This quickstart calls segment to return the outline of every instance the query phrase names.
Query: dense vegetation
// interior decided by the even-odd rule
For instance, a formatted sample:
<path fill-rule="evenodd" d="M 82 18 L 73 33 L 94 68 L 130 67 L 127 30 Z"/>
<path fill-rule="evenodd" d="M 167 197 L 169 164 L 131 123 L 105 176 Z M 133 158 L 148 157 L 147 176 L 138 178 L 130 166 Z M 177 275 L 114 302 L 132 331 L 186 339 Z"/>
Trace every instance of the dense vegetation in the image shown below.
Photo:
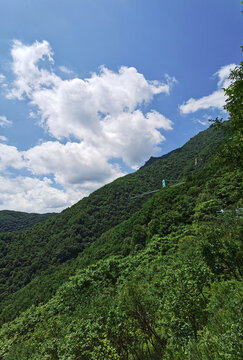
<path fill-rule="evenodd" d="M 11 232 L 23 230 L 28 228 L 36 224 L 37 223 L 44 221 L 48 219 L 55 214 L 53 213 L 40 214 L 34 213 L 29 213 L 14 211 L 7 210 L 4 210 L 0 211 L 0 232 Z"/>
<path fill-rule="evenodd" d="M 182 179 L 192 172 L 199 169 L 209 162 L 210 157 L 222 141 L 224 137 L 224 130 L 218 132 L 211 127 L 206 132 L 202 132 L 192 139 L 180 149 L 167 157 L 163 157 L 149 166 L 143 168 L 137 172 L 119 179 L 94 192 L 87 198 L 83 199 L 75 205 L 52 217 L 46 222 L 37 225 L 20 233 L 12 233 L 0 234 L 0 286 L 1 292 L 0 301 L 5 298 L 9 299 L 9 295 L 26 285 L 38 274 L 42 271 L 46 272 L 67 261 L 74 258 L 103 233 L 128 218 L 139 209 L 149 196 L 131 199 L 132 195 L 140 194 L 147 191 L 161 188 L 161 178 Z M 195 158 L 200 158 L 199 164 L 195 166 Z"/>
<path fill-rule="evenodd" d="M 180 186 L 163 190 L 156 194 L 136 213 L 128 220 L 105 233 L 75 260 L 77 270 L 74 276 L 65 282 L 51 299 L 42 305 L 31 307 L 12 322 L 2 326 L 2 357 L 8 359 L 160 359 L 188 359 L 188 353 L 191 359 L 241 359 L 241 351 L 239 339 L 241 324 L 242 289 L 240 280 L 242 273 L 242 241 L 243 231 L 242 218 L 236 214 L 235 207 L 242 195 L 242 171 L 224 173 L 221 168 L 215 173 L 215 167 L 210 167 L 197 174 L 190 176 L 186 183 Z M 221 208 L 233 210 L 223 213 L 217 213 Z M 43 290 L 35 287 L 37 293 Z"/>
<path fill-rule="evenodd" d="M 94 193 L 71 208 L 42 224 L 18 234 L 2 234 L 1 239 L 5 255 L 1 263 L 6 265 L 2 274 L 2 284 L 5 295 L 2 300 L 2 327 L 0 331 L 0 358 L 6 360 L 20 359 L 101 360 L 178 360 L 241 360 L 243 352 L 242 339 L 243 288 L 242 283 L 243 264 L 242 259 L 243 222 L 242 203 L 243 186 L 242 147 L 242 105 L 242 81 L 242 64 L 232 75 L 232 82 L 226 108 L 231 117 L 228 125 L 217 120 L 214 126 L 188 143 L 180 150 L 155 161 L 133 174 L 118 180 Z M 130 199 L 131 195 L 159 187 L 161 178 L 185 180 L 181 185 L 162 189 L 149 198 L 145 197 Z M 211 159 L 226 130 L 227 135 L 220 151 Z M 26 280 L 33 263 L 35 267 Z M 9 264 L 13 259 L 15 268 Z M 200 159 L 195 167 L 195 158 Z M 13 295 L 6 297 L 10 290 Z M 20 251 L 14 258 L 15 251 Z M 217 133 L 214 127 L 220 128 Z"/>

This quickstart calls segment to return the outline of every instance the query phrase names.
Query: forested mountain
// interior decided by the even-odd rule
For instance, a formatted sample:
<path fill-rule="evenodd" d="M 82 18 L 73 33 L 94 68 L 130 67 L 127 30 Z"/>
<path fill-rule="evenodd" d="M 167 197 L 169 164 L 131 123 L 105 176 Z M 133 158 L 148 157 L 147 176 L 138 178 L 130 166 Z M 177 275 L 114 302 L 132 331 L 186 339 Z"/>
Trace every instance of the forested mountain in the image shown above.
<path fill-rule="evenodd" d="M 219 144 L 221 144 L 223 140 L 223 134 L 226 133 L 222 130 L 216 134 L 212 127 L 211 127 L 205 131 L 200 132 L 197 136 L 195 136 L 188 141 L 185 145 L 159 157 L 152 157 L 144 164 L 143 168 L 152 164 L 157 161 L 164 160 L 169 158 L 169 163 L 174 165 L 177 157 L 179 157 L 181 165 L 183 165 L 185 169 L 185 175 L 188 175 L 189 171 L 194 171 L 195 169 L 194 165 L 197 164 L 197 168 L 205 165 L 209 160 L 215 152 Z M 227 127 L 229 123 L 225 122 L 225 126 Z"/>
<path fill-rule="evenodd" d="M 37 223 L 44 221 L 48 219 L 52 216 L 54 215 L 54 213 L 40 214 L 34 213 L 30 213 L 15 211 L 6 210 L 2 210 L 1 212 L 0 210 L 0 232 L 11 232 L 23 230 L 28 228 L 36 224 Z"/>
<path fill-rule="evenodd" d="M 24 232 L 0 234 L 0 245 L 1 249 L 0 258 L 1 274 L 0 272 L 1 300 L 30 282 L 41 271 L 50 269 L 75 257 L 103 233 L 128 218 L 140 208 L 142 204 L 148 200 L 149 195 L 133 199 L 134 195 L 161 188 L 161 182 L 163 178 L 174 181 L 181 181 L 193 172 L 197 171 L 208 163 L 216 148 L 222 143 L 224 136 L 224 130 L 217 131 L 212 127 L 193 138 L 180 149 L 154 162 L 151 166 L 147 166 L 134 173 L 118 179 L 96 191 L 73 206 L 54 216 L 44 223 L 38 224 Z M 195 159 L 199 160 L 195 166 Z"/>
<path fill-rule="evenodd" d="M 1 305 L 0 358 L 6 360 L 24 359 L 137 360 L 212 360 L 241 360 L 243 351 L 241 339 L 243 294 L 242 277 L 242 264 L 243 217 L 242 213 L 243 175 L 242 159 L 243 153 L 242 101 L 243 97 L 243 72 L 241 64 L 232 74 L 232 84 L 229 88 L 226 109 L 230 115 L 229 124 L 217 120 L 214 125 L 191 140 L 182 148 L 156 160 L 132 174 L 119 179 L 98 190 L 72 207 L 53 217 L 46 222 L 19 233 L 1 234 L 1 285 L 2 295 Z M 158 193 L 132 198 L 137 194 L 160 188 Z M 169 184 L 178 185 L 161 188 L 161 179 L 170 180 Z"/>

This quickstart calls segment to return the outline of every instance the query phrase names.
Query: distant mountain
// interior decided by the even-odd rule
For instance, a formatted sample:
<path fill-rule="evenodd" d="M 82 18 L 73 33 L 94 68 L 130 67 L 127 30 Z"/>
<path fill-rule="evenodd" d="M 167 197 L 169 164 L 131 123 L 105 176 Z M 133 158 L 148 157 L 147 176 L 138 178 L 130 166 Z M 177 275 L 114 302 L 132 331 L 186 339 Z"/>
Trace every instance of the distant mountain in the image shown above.
<path fill-rule="evenodd" d="M 15 211 L 7 210 L 4 210 L 0 211 L 0 232 L 13 232 L 17 231 L 24 230 L 36 224 L 37 223 L 44 221 L 50 218 L 52 216 L 56 214 L 54 213 L 48 213 L 44 214 L 30 213 Z"/>

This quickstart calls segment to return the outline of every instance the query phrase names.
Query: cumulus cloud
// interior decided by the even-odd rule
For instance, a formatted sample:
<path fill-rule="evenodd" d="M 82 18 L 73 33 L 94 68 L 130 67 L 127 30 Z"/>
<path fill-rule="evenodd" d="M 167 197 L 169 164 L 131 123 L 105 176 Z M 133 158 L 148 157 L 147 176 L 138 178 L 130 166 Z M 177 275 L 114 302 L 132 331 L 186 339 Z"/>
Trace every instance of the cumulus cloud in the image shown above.
<path fill-rule="evenodd" d="M 53 71 L 53 52 L 48 41 L 36 42 L 31 45 L 25 45 L 19 41 L 14 41 L 11 52 L 12 58 L 12 68 L 15 78 L 8 88 L 7 98 L 12 99 L 27 100 L 32 107 L 30 113 L 30 118 L 39 119 L 39 123 L 55 140 L 44 142 L 20 153 L 17 149 L 10 149 L 15 160 L 11 166 L 16 169 L 22 166 L 34 176 L 39 177 L 44 176 L 53 178 L 55 183 L 41 183 L 42 188 L 54 188 L 55 184 L 62 186 L 62 191 L 67 202 L 71 199 L 77 201 L 77 195 L 82 196 L 102 185 L 124 174 L 119 165 L 122 161 L 131 168 L 135 168 L 144 162 L 150 156 L 156 154 L 165 138 L 161 132 L 172 129 L 172 122 L 163 115 L 153 110 L 143 113 L 142 104 L 149 104 L 155 95 L 163 93 L 168 95 L 176 80 L 166 75 L 164 81 L 149 81 L 136 68 L 123 66 L 116 72 L 102 66 L 99 71 L 83 79 L 74 76 L 68 80 L 64 80 Z M 5 154 L 5 160 L 1 162 L 4 169 L 10 166 L 9 160 Z M 65 67 L 60 67 L 61 71 L 71 74 Z M 119 159 L 116 163 L 112 159 Z"/>
<path fill-rule="evenodd" d="M 131 113 L 120 113 L 117 117 L 107 116 L 102 123 L 102 128 L 106 141 L 106 151 L 116 157 L 121 157 L 125 163 L 135 168 L 135 166 L 148 157 L 148 154 L 152 154 L 159 150 L 158 145 L 165 139 L 158 129 L 171 130 L 171 122 L 161 114 L 155 111 L 150 112 L 144 115 L 141 111 L 137 110 Z"/>
<path fill-rule="evenodd" d="M 0 143 L 0 171 L 3 171 L 10 167 L 17 169 L 22 169 L 25 165 L 21 152 L 20 153 L 16 147 L 3 144 Z"/>
<path fill-rule="evenodd" d="M 117 74 L 103 67 L 98 74 L 94 74 L 88 79 L 82 79 L 76 78 L 69 80 L 64 80 L 60 81 L 51 88 L 43 88 L 32 93 L 32 103 L 38 107 L 41 117 L 43 126 L 46 126 L 50 134 L 58 139 L 73 136 L 77 139 L 81 139 L 90 140 L 95 135 L 104 136 L 104 133 L 101 134 L 101 128 L 102 122 L 107 115 L 116 121 L 118 115 L 132 113 L 141 103 L 151 101 L 154 95 L 163 92 L 169 93 L 169 84 L 160 84 L 156 85 L 145 80 L 142 74 L 139 74 L 135 68 L 130 68 L 122 67 Z"/>
<path fill-rule="evenodd" d="M 0 127 L 7 127 L 12 125 L 12 122 L 9 120 L 8 120 L 6 116 L 0 116 Z"/>
<path fill-rule="evenodd" d="M 21 100 L 24 96 L 31 97 L 32 92 L 37 90 L 43 87 L 47 87 L 52 85 L 57 79 L 54 73 L 43 68 L 39 69 L 38 64 L 40 61 L 44 61 L 46 58 L 51 63 L 53 62 L 52 53 L 51 47 L 47 41 L 43 41 L 42 43 L 36 41 L 35 43 L 30 46 L 22 44 L 21 42 L 16 40 L 13 44 L 11 52 L 12 58 L 13 59 L 12 66 L 13 73 L 15 74 L 16 78 L 7 96 L 9 99 L 14 98 Z"/>
<path fill-rule="evenodd" d="M 186 114 L 193 113 L 199 110 L 203 110 L 211 108 L 219 109 L 220 111 L 224 110 L 225 100 L 226 100 L 224 90 L 221 88 L 227 88 L 230 83 L 228 78 L 231 70 L 235 68 L 236 64 L 232 64 L 221 67 L 214 75 L 218 77 L 218 89 L 209 95 L 203 97 L 198 99 L 191 98 L 186 102 L 179 107 L 182 114 Z"/>
<path fill-rule="evenodd" d="M 55 188 L 51 186 L 51 179 L 45 178 L 42 180 L 36 178 L 19 176 L 12 178 L 8 178 L 4 176 L 0 176 L 0 208 L 1 210 L 5 209 L 32 212 L 40 212 L 38 213 L 59 211 L 72 203 L 72 200 L 76 201 L 79 200 L 71 195 L 73 195 Z"/>
<path fill-rule="evenodd" d="M 78 139 L 91 138 L 93 133 L 98 134 L 101 128 L 101 124 L 105 116 L 110 116 L 115 118 L 122 113 L 131 113 L 135 110 L 143 103 L 148 103 L 155 95 L 163 92 L 168 94 L 174 81 L 173 78 L 166 77 L 166 82 L 152 81 L 147 81 L 142 74 L 132 67 L 121 67 L 118 72 L 114 72 L 104 67 L 101 68 L 99 73 L 93 73 L 90 78 L 83 79 L 75 78 L 68 80 L 63 80 L 51 71 L 39 66 L 40 61 L 47 60 L 53 63 L 53 53 L 48 42 L 44 41 L 42 43 L 36 42 L 29 46 L 23 45 L 20 41 L 15 41 L 12 50 L 13 64 L 12 68 L 16 78 L 8 94 L 8 97 L 21 99 L 24 95 L 30 100 L 31 104 L 37 107 L 42 123 L 48 130 L 51 135 L 58 139 L 74 136 Z"/>
<path fill-rule="evenodd" d="M 34 174 L 41 175 L 48 175 L 53 174 L 56 182 L 66 188 L 71 185 L 77 188 L 86 188 L 91 191 L 94 184 L 97 187 L 105 182 L 111 181 L 120 176 L 124 175 L 116 165 L 111 165 L 99 150 L 94 147 L 89 147 L 82 143 L 68 142 L 64 145 L 56 141 L 54 142 L 49 141 L 41 144 L 30 149 L 23 154 L 26 163 L 26 167 Z"/>
<path fill-rule="evenodd" d="M 89 173 L 87 179 L 84 179 L 84 175 L 82 171 L 77 171 L 77 164 L 70 155 L 64 151 L 62 156 L 55 161 L 55 156 L 60 156 L 61 150 L 55 152 L 55 144 L 49 143 L 42 144 L 45 147 L 38 152 L 38 146 L 27 151 L 20 152 L 16 147 L 0 143 L 0 209 L 5 209 L 34 212 L 39 212 L 60 211 L 65 207 L 70 206 L 84 196 L 86 196 L 92 191 L 103 184 L 105 176 L 101 180 L 100 173 L 96 174 L 100 178 L 100 182 L 98 182 L 94 173 L 92 180 Z M 47 177 L 41 178 L 33 175 L 53 174 L 55 172 L 56 183 L 65 185 L 57 189 L 54 185 L 53 181 Z M 31 176 L 16 176 L 16 171 L 21 170 L 30 170 Z M 114 167 L 113 172 L 113 177 L 108 178 L 110 181 L 123 174 L 118 172 Z M 47 151 L 53 151 L 49 157 Z M 56 143 L 57 147 L 62 144 Z M 33 161 L 37 161 L 36 165 Z"/>

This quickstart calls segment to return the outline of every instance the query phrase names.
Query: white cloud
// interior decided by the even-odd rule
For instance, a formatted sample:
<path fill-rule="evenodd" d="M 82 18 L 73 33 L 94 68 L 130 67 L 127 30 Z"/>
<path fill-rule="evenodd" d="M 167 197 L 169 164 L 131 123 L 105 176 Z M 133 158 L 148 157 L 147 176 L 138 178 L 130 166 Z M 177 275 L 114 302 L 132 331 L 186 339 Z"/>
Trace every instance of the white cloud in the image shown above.
<path fill-rule="evenodd" d="M 211 94 L 198 99 L 190 98 L 186 103 L 182 104 L 179 108 L 182 114 L 194 113 L 199 110 L 203 110 L 211 108 L 215 108 L 223 111 L 226 99 L 224 91 L 222 88 L 226 88 L 231 83 L 228 79 L 230 72 L 237 65 L 231 64 L 221 67 L 214 75 L 218 77 L 218 89 Z"/>
<path fill-rule="evenodd" d="M 8 141 L 7 137 L 1 135 L 0 137 L 0 141 L 3 142 L 7 142 Z"/>
<path fill-rule="evenodd" d="M 209 123 L 207 122 L 209 121 L 197 119 L 194 119 L 194 122 L 198 123 L 203 126 L 208 126 Z"/>
<path fill-rule="evenodd" d="M 184 104 L 180 106 L 180 109 L 181 113 L 186 114 L 195 112 L 199 110 L 213 108 L 217 108 L 221 110 L 223 110 L 223 106 L 225 105 L 225 98 L 224 91 L 222 90 L 217 90 L 211 94 L 198 99 L 191 98 Z"/>
<path fill-rule="evenodd" d="M 210 124 L 209 119 L 210 121 L 213 117 L 213 116 L 206 113 L 202 116 L 202 119 L 195 118 L 194 117 L 193 122 L 198 123 L 203 126 L 209 126 Z"/>
<path fill-rule="evenodd" d="M 143 113 L 141 107 L 144 103 L 149 104 L 155 95 L 163 93 L 168 94 L 176 80 L 166 75 L 164 81 L 149 81 L 133 67 L 122 66 L 117 72 L 110 70 L 103 66 L 98 73 L 93 73 L 90 77 L 83 79 L 76 77 L 66 80 L 55 74 L 50 66 L 54 63 L 52 50 L 48 41 L 36 42 L 31 45 L 25 45 L 18 41 L 14 41 L 12 49 L 12 68 L 15 78 L 8 90 L 7 98 L 12 99 L 27 100 L 32 107 L 29 118 L 39 117 L 40 125 L 44 127 L 55 140 L 42 143 L 22 152 L 13 147 L 8 149 L 15 161 L 10 162 L 5 152 L 5 156 L 0 162 L 2 169 L 23 167 L 34 176 L 53 176 L 55 183 L 39 183 L 40 179 L 36 178 L 38 187 L 42 189 L 47 187 L 53 189 L 56 184 L 60 185 L 64 188 L 57 193 L 57 198 L 66 199 L 66 205 L 104 184 L 124 174 L 120 168 L 119 161 L 115 162 L 114 159 L 119 159 L 131 167 L 135 168 L 141 164 L 149 157 L 157 153 L 165 137 L 160 132 L 172 129 L 172 122 L 161 114 L 153 110 Z M 25 201 L 30 201 L 31 197 L 25 197 Z M 62 71 L 67 72 L 65 67 L 60 67 Z M 61 142 L 65 138 L 66 143 Z M 70 141 L 74 138 L 75 142 Z"/>
<path fill-rule="evenodd" d="M 36 178 L 19 176 L 12 178 L 0 176 L 0 208 L 1 210 L 5 209 L 32 212 L 37 212 L 41 213 L 46 212 L 60 211 L 65 207 L 72 204 L 71 200 L 76 201 L 79 199 L 71 196 L 74 195 L 52 187 L 50 179 L 44 178 L 42 181 Z"/>
<path fill-rule="evenodd" d="M 148 81 L 133 67 L 121 67 L 117 73 L 116 73 L 102 66 L 99 74 L 93 73 L 91 77 L 86 79 L 75 78 L 68 80 L 63 80 L 52 72 L 42 68 L 38 67 L 39 60 L 47 59 L 53 63 L 52 55 L 52 51 L 48 42 L 44 41 L 42 43 L 36 42 L 32 45 L 28 46 L 22 44 L 21 42 L 15 41 L 12 50 L 13 64 L 13 68 L 16 78 L 10 91 L 8 97 L 21 99 L 25 94 L 29 99 L 31 104 L 37 106 L 42 120 L 42 124 L 46 126 L 51 135 L 59 139 L 65 137 L 73 136 L 78 139 L 82 139 L 93 136 L 93 132 L 98 134 L 103 117 L 108 115 L 116 117 L 122 113 L 130 113 L 137 109 L 142 103 L 151 101 L 154 95 L 164 92 L 168 94 L 175 79 L 167 77 L 166 83 L 155 81 Z"/>
<path fill-rule="evenodd" d="M 236 66 L 236 64 L 231 64 L 224 66 L 219 69 L 214 75 L 215 76 L 217 76 L 219 78 L 218 83 L 218 87 L 221 88 L 221 87 L 224 88 L 228 87 L 230 83 L 230 80 L 228 78 L 230 74 L 230 73 Z"/>
<path fill-rule="evenodd" d="M 159 150 L 158 145 L 164 140 L 164 136 L 157 129 L 171 130 L 171 122 L 158 112 L 153 111 L 144 115 L 139 109 L 131 113 L 121 113 L 115 118 L 108 116 L 105 118 L 102 124 L 102 129 L 107 146 L 107 152 L 111 154 L 115 157 L 121 157 L 125 163 L 133 167 L 141 163 L 141 159 L 144 160 L 148 158 L 148 154 L 154 154 Z"/>
<path fill-rule="evenodd" d="M 47 175 L 54 174 L 55 182 L 67 188 L 73 186 L 77 188 L 89 188 L 90 191 L 100 186 L 105 182 L 109 182 L 118 177 L 124 175 L 120 170 L 118 166 L 114 166 L 107 162 L 107 158 L 93 146 L 89 147 L 83 143 L 68 142 L 64 145 L 56 141 L 52 142 L 49 141 L 28 150 L 23 155 L 26 162 L 26 165 L 33 174 L 42 175 Z"/>
<path fill-rule="evenodd" d="M 76 78 L 69 80 L 61 81 L 51 89 L 42 89 L 32 93 L 32 103 L 38 107 L 42 119 L 42 123 L 46 126 L 51 135 L 59 139 L 65 137 L 73 136 L 79 139 L 83 139 L 92 138 L 94 134 L 100 133 L 102 122 L 105 116 L 110 116 L 115 119 L 118 115 L 131 113 L 144 102 L 150 102 L 154 95 L 163 92 L 169 93 L 169 84 L 161 84 L 155 85 L 146 81 L 142 74 L 139 74 L 135 68 L 130 68 L 122 67 L 117 74 L 103 67 L 99 74 L 93 74 L 91 78 L 82 80 L 83 79 Z"/>
<path fill-rule="evenodd" d="M 37 118 L 37 114 L 33 111 L 30 111 L 29 113 L 29 117 L 33 119 L 36 119 Z"/>
<path fill-rule="evenodd" d="M 0 83 L 3 83 L 5 80 L 6 79 L 4 75 L 0 73 Z"/>
<path fill-rule="evenodd" d="M 94 172 L 93 177 L 87 164 L 81 162 L 79 158 L 76 162 L 77 152 L 65 151 L 64 146 L 57 142 L 48 142 L 31 149 L 26 152 L 19 152 L 16 147 L 0 143 L 0 171 L 3 175 L 0 175 L 0 209 L 8 209 L 24 211 L 38 212 L 59 211 L 68 206 L 70 206 L 106 182 L 123 175 L 116 166 L 110 168 L 102 169 L 102 164 L 98 167 L 95 161 L 92 167 Z M 42 180 L 35 175 L 55 174 L 55 179 L 57 184 L 63 184 L 63 188 L 57 189 L 55 184 L 50 178 L 46 177 Z M 29 170 L 32 176 L 16 176 L 16 171 L 22 169 Z M 84 171 L 86 165 L 86 179 Z M 74 144 L 70 143 L 71 149 Z M 80 165 L 80 169 L 76 167 Z"/>
<path fill-rule="evenodd" d="M 3 171 L 10 167 L 17 169 L 22 169 L 25 165 L 21 152 L 18 151 L 16 147 L 0 143 L 0 171 Z"/>
<path fill-rule="evenodd" d="M 53 54 L 50 46 L 48 42 L 44 41 L 41 43 L 37 41 L 30 46 L 24 45 L 19 41 L 15 40 L 12 48 L 11 53 L 13 61 L 12 64 L 12 69 L 16 77 L 16 79 L 13 84 L 13 85 L 8 94 L 9 99 L 15 98 L 19 99 L 23 99 L 23 96 L 31 97 L 32 92 L 36 91 L 42 87 L 47 87 L 52 86 L 54 82 L 58 79 L 55 74 L 43 68 L 39 69 L 38 67 L 38 63 L 47 59 L 50 63 L 54 62 L 52 56 Z"/>
<path fill-rule="evenodd" d="M 69 75 L 73 74 L 73 71 L 68 68 L 65 66 L 60 66 L 59 69 L 64 73 Z"/>
<path fill-rule="evenodd" d="M 7 127 L 12 125 L 12 122 L 9 120 L 8 120 L 6 116 L 0 116 L 0 127 Z"/>

